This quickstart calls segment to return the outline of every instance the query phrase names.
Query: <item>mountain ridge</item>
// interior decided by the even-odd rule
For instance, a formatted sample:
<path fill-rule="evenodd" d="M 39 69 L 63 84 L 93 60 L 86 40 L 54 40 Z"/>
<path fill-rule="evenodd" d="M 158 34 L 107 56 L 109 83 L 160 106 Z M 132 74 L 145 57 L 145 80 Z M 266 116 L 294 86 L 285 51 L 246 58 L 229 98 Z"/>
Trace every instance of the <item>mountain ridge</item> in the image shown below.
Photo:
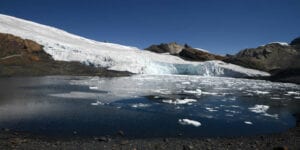
<path fill-rule="evenodd" d="M 220 56 L 203 51 L 198 50 L 186 44 L 184 45 L 177 44 L 176 42 L 166 43 L 162 43 L 158 45 L 152 45 L 144 50 L 160 53 L 167 53 L 171 55 L 177 56 L 184 59 L 194 61 L 220 60 L 229 63 L 245 67 L 268 72 L 272 75 L 270 76 L 272 77 L 262 78 L 274 81 L 291 82 L 296 83 L 300 83 L 300 36 L 290 42 L 290 44 L 282 42 L 274 42 L 254 48 L 250 48 L 244 49 L 233 55 Z"/>

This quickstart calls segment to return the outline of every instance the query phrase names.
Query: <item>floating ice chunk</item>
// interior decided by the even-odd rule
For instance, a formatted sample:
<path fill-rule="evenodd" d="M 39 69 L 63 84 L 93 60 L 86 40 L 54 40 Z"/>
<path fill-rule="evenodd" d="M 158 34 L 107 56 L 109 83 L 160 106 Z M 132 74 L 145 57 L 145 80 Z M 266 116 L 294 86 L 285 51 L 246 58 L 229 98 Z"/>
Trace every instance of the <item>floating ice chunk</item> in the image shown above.
<path fill-rule="evenodd" d="M 289 96 L 292 95 L 300 95 L 300 93 L 296 91 L 288 91 L 287 94 L 284 94 Z"/>
<path fill-rule="evenodd" d="M 194 90 L 196 91 L 190 90 L 184 90 L 184 93 L 194 94 L 201 95 L 202 93 L 203 92 L 199 89 Z"/>
<path fill-rule="evenodd" d="M 153 90 L 153 92 L 161 94 L 171 94 L 171 91 L 164 89 L 159 89 L 157 90 Z"/>
<path fill-rule="evenodd" d="M 180 119 L 178 120 L 179 124 L 184 125 L 192 125 L 196 127 L 202 126 L 201 125 L 201 123 L 197 121 L 188 119 Z"/>
<path fill-rule="evenodd" d="M 230 110 L 227 109 L 223 111 L 231 113 L 236 114 L 240 113 L 240 111 Z"/>
<path fill-rule="evenodd" d="M 211 112 L 215 112 L 219 110 L 213 109 L 215 108 L 206 107 L 205 109 Z"/>
<path fill-rule="evenodd" d="M 265 91 L 260 91 L 256 90 L 258 91 L 254 91 L 254 93 L 262 95 L 269 94 L 271 92 Z"/>
<path fill-rule="evenodd" d="M 104 105 L 105 103 L 98 101 L 94 102 L 96 103 L 91 103 L 91 105 L 96 106 L 100 105 Z"/>
<path fill-rule="evenodd" d="M 225 116 L 230 117 L 234 117 L 234 115 L 232 114 L 225 114 Z"/>
<path fill-rule="evenodd" d="M 180 108 L 182 107 L 178 106 L 174 109 L 182 109 Z"/>
<path fill-rule="evenodd" d="M 187 85 L 191 84 L 191 82 L 187 82 L 189 81 L 185 82 L 182 82 L 182 84 Z"/>
<path fill-rule="evenodd" d="M 263 113 L 263 115 L 269 117 L 273 118 L 278 119 L 278 114 L 274 114 L 272 115 L 267 113 Z"/>
<path fill-rule="evenodd" d="M 300 99 L 300 97 L 293 97 L 296 99 Z"/>
<path fill-rule="evenodd" d="M 253 96 L 253 94 L 252 93 L 248 93 L 245 95 L 249 96 Z"/>
<path fill-rule="evenodd" d="M 172 104 L 176 104 L 174 105 L 181 104 L 187 104 L 198 101 L 194 99 L 176 99 L 175 101 L 173 100 L 164 100 L 161 102 Z"/>
<path fill-rule="evenodd" d="M 98 96 L 96 95 L 98 94 L 86 92 L 81 92 L 73 91 L 69 93 L 61 93 L 53 94 L 49 94 L 49 96 L 56 97 L 65 98 L 80 99 L 94 99 Z"/>
<path fill-rule="evenodd" d="M 271 99 L 275 100 L 279 100 L 283 98 L 277 97 L 271 97 Z"/>
<path fill-rule="evenodd" d="M 274 115 L 267 113 L 267 111 L 269 108 L 269 106 L 265 105 L 255 105 L 254 107 L 250 107 L 249 110 L 253 112 L 263 114 L 261 115 L 273 118 L 278 119 L 278 114 L 272 114 Z"/>
<path fill-rule="evenodd" d="M 250 121 L 244 121 L 245 125 L 246 124 L 252 125 L 253 123 Z"/>
<path fill-rule="evenodd" d="M 231 101 L 235 101 L 236 99 L 236 97 L 232 97 L 228 99 Z"/>
<path fill-rule="evenodd" d="M 231 105 L 232 108 L 239 108 L 240 106 L 235 105 Z"/>
<path fill-rule="evenodd" d="M 250 107 L 249 110 L 256 113 L 266 113 L 266 112 L 269 108 L 269 106 L 265 105 L 255 105 L 254 107 Z"/>
<path fill-rule="evenodd" d="M 97 90 L 99 88 L 95 86 L 90 86 L 89 89 L 92 90 Z"/>
<path fill-rule="evenodd" d="M 204 118 L 206 118 L 211 119 L 215 117 L 214 115 L 202 114 L 200 115 L 198 115 Z"/>
<path fill-rule="evenodd" d="M 163 104 L 164 103 L 174 104 L 176 102 L 172 100 L 162 100 Z"/>
<path fill-rule="evenodd" d="M 131 105 L 131 107 L 135 108 L 144 107 L 149 107 L 151 105 L 148 104 L 139 103 Z"/>
<path fill-rule="evenodd" d="M 202 91 L 202 94 L 207 95 L 218 95 L 218 93 L 210 92 L 206 92 Z"/>

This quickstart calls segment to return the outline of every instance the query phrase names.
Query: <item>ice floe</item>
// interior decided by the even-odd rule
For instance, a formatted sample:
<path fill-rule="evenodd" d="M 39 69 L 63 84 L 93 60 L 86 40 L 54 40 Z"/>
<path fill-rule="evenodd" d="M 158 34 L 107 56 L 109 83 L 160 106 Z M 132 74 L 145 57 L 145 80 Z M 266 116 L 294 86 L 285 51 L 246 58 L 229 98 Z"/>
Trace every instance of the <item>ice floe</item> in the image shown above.
<path fill-rule="evenodd" d="M 186 85 L 190 85 L 192 83 L 190 82 L 182 82 L 182 84 Z"/>
<path fill-rule="evenodd" d="M 204 108 L 208 111 L 213 112 L 215 112 L 219 110 L 209 107 Z"/>
<path fill-rule="evenodd" d="M 175 100 L 162 100 L 163 103 L 173 104 L 177 105 L 177 104 L 181 105 L 179 104 L 187 104 L 198 101 L 194 99 L 177 99 Z"/>
<path fill-rule="evenodd" d="M 92 90 L 97 90 L 99 88 L 95 86 L 90 86 L 89 89 Z"/>
<path fill-rule="evenodd" d="M 265 91 L 260 91 L 256 90 L 258 91 L 252 91 L 255 93 L 261 95 L 269 94 L 271 92 Z"/>
<path fill-rule="evenodd" d="M 265 105 L 255 105 L 254 107 L 250 107 L 249 110 L 253 111 L 251 112 L 260 113 L 266 113 L 266 112 L 269 108 L 269 106 Z"/>
<path fill-rule="evenodd" d="M 230 107 L 235 108 L 239 108 L 240 106 L 235 105 L 231 105 Z"/>
<path fill-rule="evenodd" d="M 283 98 L 277 97 L 271 97 L 271 99 L 275 100 L 279 100 Z"/>
<path fill-rule="evenodd" d="M 234 114 L 239 114 L 240 112 L 241 111 L 230 110 L 226 109 L 223 111 Z"/>
<path fill-rule="evenodd" d="M 251 125 L 254 124 L 250 121 L 244 121 L 245 124 Z"/>
<path fill-rule="evenodd" d="M 72 91 L 73 92 L 65 93 L 49 94 L 50 96 L 55 97 L 65 98 L 76 99 L 96 99 L 97 97 L 97 93 L 84 92 Z"/>
<path fill-rule="evenodd" d="M 91 105 L 96 106 L 100 105 L 104 105 L 105 103 L 99 101 L 95 101 L 97 102 L 91 103 Z"/>
<path fill-rule="evenodd" d="M 272 114 L 264 113 L 261 115 L 273 118 L 278 119 L 279 115 L 277 114 Z"/>
<path fill-rule="evenodd" d="M 253 107 L 248 108 L 249 110 L 255 113 L 258 113 L 263 115 L 264 116 L 273 118 L 278 119 L 279 115 L 277 114 L 271 114 L 267 113 L 267 111 L 269 108 L 269 106 L 265 105 L 256 105 Z"/>
<path fill-rule="evenodd" d="M 202 93 L 201 89 L 198 89 L 194 90 L 185 90 L 182 92 L 192 94 L 201 95 Z"/>
<path fill-rule="evenodd" d="M 197 127 L 201 126 L 201 123 L 198 121 L 187 119 L 179 119 L 178 122 L 179 124 L 184 125 L 191 125 Z"/>
<path fill-rule="evenodd" d="M 296 91 L 288 91 L 287 94 L 284 94 L 289 96 L 292 95 L 300 95 L 300 92 Z"/>
<path fill-rule="evenodd" d="M 136 103 L 138 104 L 132 104 L 131 107 L 135 108 L 146 107 L 150 107 L 150 104 Z"/>
<path fill-rule="evenodd" d="M 206 92 L 202 91 L 202 94 L 205 95 L 218 95 L 218 93 L 212 92 Z"/>

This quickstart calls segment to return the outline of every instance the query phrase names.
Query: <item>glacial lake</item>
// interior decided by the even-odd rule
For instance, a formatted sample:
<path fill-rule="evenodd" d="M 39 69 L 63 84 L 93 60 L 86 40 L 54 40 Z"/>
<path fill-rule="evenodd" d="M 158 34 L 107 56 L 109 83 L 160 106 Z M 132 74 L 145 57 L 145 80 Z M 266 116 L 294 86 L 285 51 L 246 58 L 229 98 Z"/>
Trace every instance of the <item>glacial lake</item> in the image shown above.
<path fill-rule="evenodd" d="M 23 131 L 39 135 L 58 136 L 100 136 L 114 136 L 120 130 L 124 132 L 127 137 L 138 138 L 175 137 L 179 135 L 183 137 L 225 137 L 266 134 L 282 132 L 295 126 L 296 122 L 295 114 L 300 114 L 300 86 L 295 84 L 281 83 L 275 83 L 261 80 L 239 79 L 216 77 L 212 77 L 165 75 L 137 75 L 129 77 L 107 78 L 91 77 L 56 76 L 36 77 L 16 77 L 0 79 L 0 128 L 6 128 L 18 131 Z"/>

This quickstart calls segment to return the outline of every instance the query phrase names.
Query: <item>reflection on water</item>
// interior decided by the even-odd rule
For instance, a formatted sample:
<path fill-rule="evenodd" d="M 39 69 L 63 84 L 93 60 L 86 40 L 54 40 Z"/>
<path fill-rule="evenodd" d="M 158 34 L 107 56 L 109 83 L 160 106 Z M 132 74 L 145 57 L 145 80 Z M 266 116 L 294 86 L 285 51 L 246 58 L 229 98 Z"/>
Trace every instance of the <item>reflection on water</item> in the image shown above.
<path fill-rule="evenodd" d="M 268 81 L 209 77 L 164 75 L 164 76 L 140 75 L 138 76 L 115 78 L 53 76 L 49 77 L 13 78 L 0 78 L 0 127 L 32 132 L 32 133 L 62 136 L 72 135 L 74 131 L 83 136 L 112 135 L 122 129 L 129 137 L 169 137 L 181 134 L 188 137 L 248 135 L 279 132 L 295 126 L 295 120 L 293 114 L 299 113 L 300 97 L 300 86 L 293 84 L 273 83 Z"/>

